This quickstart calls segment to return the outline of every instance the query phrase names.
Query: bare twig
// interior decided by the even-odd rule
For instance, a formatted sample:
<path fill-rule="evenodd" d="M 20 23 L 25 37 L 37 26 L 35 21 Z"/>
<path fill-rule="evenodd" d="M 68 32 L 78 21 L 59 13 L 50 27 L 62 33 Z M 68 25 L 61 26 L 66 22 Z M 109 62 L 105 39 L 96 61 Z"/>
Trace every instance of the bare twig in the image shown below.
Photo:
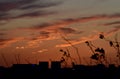
<path fill-rule="evenodd" d="M 67 42 L 69 42 L 67 43 L 71 45 L 71 47 L 73 47 L 75 49 L 79 60 L 80 65 L 81 63 L 81 58 L 79 54 L 78 48 L 73 45 L 70 41 L 63 36 L 61 35 L 62 38 Z"/>

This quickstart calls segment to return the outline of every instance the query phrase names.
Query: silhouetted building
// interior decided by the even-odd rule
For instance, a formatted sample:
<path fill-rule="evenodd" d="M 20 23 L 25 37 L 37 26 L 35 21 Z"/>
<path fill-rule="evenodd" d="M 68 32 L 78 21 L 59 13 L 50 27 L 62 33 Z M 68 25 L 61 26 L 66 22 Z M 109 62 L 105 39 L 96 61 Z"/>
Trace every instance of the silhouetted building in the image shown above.
<path fill-rule="evenodd" d="M 85 70 L 86 68 L 86 66 L 84 65 L 74 65 L 74 69 L 77 70 Z"/>
<path fill-rule="evenodd" d="M 24 71 L 28 70 L 26 71 L 30 70 L 29 71 L 34 69 L 34 67 L 35 69 L 37 65 L 35 64 L 13 64 L 12 69 L 17 70 Z"/>
<path fill-rule="evenodd" d="M 39 62 L 39 70 L 48 70 L 49 67 L 49 63 L 47 62 Z"/>
<path fill-rule="evenodd" d="M 61 65 L 60 61 L 52 61 L 51 64 L 51 69 L 61 69 Z"/>
<path fill-rule="evenodd" d="M 49 69 L 48 65 L 50 64 L 47 62 L 39 62 L 39 65 L 33 64 L 15 64 L 10 68 L 8 68 L 0 67 L 0 79 L 29 79 L 27 78 L 32 79 L 78 79 L 76 78 L 83 79 L 88 79 L 86 78 L 93 79 L 120 79 L 120 67 L 115 67 L 115 65 L 113 64 L 109 65 L 109 67 L 105 67 L 105 65 L 101 64 L 96 65 L 92 66 L 78 65 L 74 65 L 74 68 L 61 68 L 61 63 L 58 61 L 52 61 L 51 64 L 51 69 Z"/>

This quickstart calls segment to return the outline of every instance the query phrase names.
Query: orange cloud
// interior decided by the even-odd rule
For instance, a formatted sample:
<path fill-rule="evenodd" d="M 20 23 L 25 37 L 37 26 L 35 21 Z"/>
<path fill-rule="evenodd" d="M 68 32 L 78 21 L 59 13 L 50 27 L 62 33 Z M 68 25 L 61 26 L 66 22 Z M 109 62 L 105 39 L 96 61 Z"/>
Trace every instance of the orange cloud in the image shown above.
<path fill-rule="evenodd" d="M 116 18 L 120 18 L 120 14 L 107 15 L 103 14 L 105 15 L 97 15 L 86 17 L 82 17 L 74 19 L 72 18 L 67 19 L 63 19 L 57 22 L 49 23 L 45 23 L 37 25 L 31 26 L 33 27 L 23 28 L 18 29 L 21 30 L 26 30 L 24 31 L 28 30 L 39 33 L 39 34 L 40 35 L 35 37 L 36 40 L 32 40 L 32 42 L 29 42 L 30 46 L 34 46 L 35 43 L 38 43 L 39 41 L 46 40 L 52 40 L 60 38 L 59 33 L 64 34 L 69 34 L 67 35 L 72 34 L 80 34 L 84 31 L 80 31 L 74 28 L 71 28 L 67 27 L 68 25 L 76 23 L 83 23 L 99 20 L 109 19 Z M 81 39 L 79 40 L 84 42 L 83 39 Z M 33 43 L 34 41 L 34 44 Z"/>
<path fill-rule="evenodd" d="M 99 38 L 99 34 L 102 32 L 96 32 L 98 33 L 94 35 L 90 35 L 86 37 L 82 37 L 76 40 L 71 40 L 69 41 L 71 44 L 68 44 L 68 43 L 56 45 L 56 47 L 67 47 L 71 46 L 72 43 L 72 45 L 76 45 L 82 43 L 84 43 L 86 41 L 91 41 L 95 40 Z M 119 29 L 117 28 L 113 28 L 113 29 L 109 31 L 104 33 L 105 36 L 107 37 L 112 35 L 120 30 L 120 27 Z"/>
<path fill-rule="evenodd" d="M 0 48 L 3 48 L 11 46 L 11 44 L 12 44 L 24 39 L 25 38 L 19 37 L 18 38 L 8 39 L 0 39 Z"/>
<path fill-rule="evenodd" d="M 38 51 L 40 53 L 48 51 L 48 49 L 42 49 Z"/>
<path fill-rule="evenodd" d="M 116 25 L 120 25 L 120 21 L 115 21 L 113 22 L 105 23 L 104 26 Z"/>
<path fill-rule="evenodd" d="M 38 44 L 45 40 L 52 40 L 61 38 L 60 34 L 59 36 L 60 33 L 65 34 L 71 35 L 72 34 L 79 34 L 83 32 L 78 30 L 77 30 L 73 28 L 64 27 L 70 25 L 70 24 L 79 23 L 84 23 L 97 20 L 111 19 L 114 18 L 120 18 L 120 14 L 114 14 L 112 15 L 98 15 L 86 17 L 82 17 L 75 19 L 63 19 L 60 21 L 53 23 L 45 23 L 38 25 L 33 26 L 28 28 L 24 28 L 18 29 L 20 31 L 13 30 L 11 31 L 16 31 L 16 33 L 20 32 L 20 34 L 22 30 L 22 33 L 24 29 L 24 32 L 37 32 L 37 35 L 33 37 L 34 36 L 30 36 L 30 39 L 28 39 L 26 37 L 25 41 L 26 39 L 28 41 L 27 45 L 28 47 L 32 47 L 39 46 Z M 70 42 L 74 45 L 82 43 L 86 41 L 93 40 L 97 39 L 97 35 L 89 35 L 91 36 L 79 38 L 76 42 L 76 40 L 71 40 Z M 18 37 L 20 38 L 15 38 L 7 40 L 1 40 L 0 43 L 0 47 L 5 47 L 9 45 L 11 45 L 11 44 L 24 39 L 25 38 L 21 37 Z M 120 30 L 117 28 L 119 27 L 115 28 L 111 30 L 108 32 L 105 33 L 109 35 L 111 35 L 109 34 L 114 33 Z M 66 47 L 71 45 L 68 44 L 62 44 L 60 45 L 55 46 L 57 47 Z M 30 30 L 31 31 L 26 31 L 26 30 Z M 33 38 L 35 39 L 31 40 Z M 2 33 L 1 34 L 2 36 Z"/>
<path fill-rule="evenodd" d="M 48 30 L 52 30 L 52 29 L 56 30 L 60 28 L 62 28 L 68 26 L 72 24 L 79 23 L 85 23 L 94 21 L 99 20 L 111 19 L 115 19 L 120 18 L 120 13 L 115 13 L 117 14 L 107 15 L 106 14 L 100 15 L 95 15 L 86 17 L 72 18 L 62 19 L 56 22 L 50 23 L 52 22 L 48 23 L 39 24 L 26 28 L 20 28 L 23 30 L 44 30 L 44 29 Z"/>
<path fill-rule="evenodd" d="M 82 43 L 86 41 L 90 41 L 94 40 L 98 38 L 98 35 L 91 35 L 87 37 L 82 37 L 76 40 L 69 41 L 72 45 L 76 45 Z M 65 44 L 56 45 L 56 47 L 67 47 L 71 46 L 71 45 L 67 43 Z"/>

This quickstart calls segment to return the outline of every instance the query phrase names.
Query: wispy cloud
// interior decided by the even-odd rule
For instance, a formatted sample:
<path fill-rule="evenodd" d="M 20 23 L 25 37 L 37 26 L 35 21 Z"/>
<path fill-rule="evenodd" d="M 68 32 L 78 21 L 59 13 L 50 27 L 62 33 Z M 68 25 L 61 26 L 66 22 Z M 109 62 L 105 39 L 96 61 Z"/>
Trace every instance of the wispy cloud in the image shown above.
<path fill-rule="evenodd" d="M 24 9 L 22 10 L 27 9 L 36 8 L 34 9 L 39 8 L 46 8 L 54 6 L 56 6 L 62 3 L 61 1 L 58 2 L 54 0 L 55 1 L 43 0 L 45 1 L 42 0 L 30 0 L 35 2 L 36 1 L 36 3 L 23 6 L 22 6 L 18 9 Z"/>
<path fill-rule="evenodd" d="M 90 35 L 86 37 L 82 37 L 75 40 L 70 40 L 69 42 L 73 45 L 75 45 L 83 43 L 86 41 L 90 41 L 94 40 L 98 38 L 98 37 L 97 33 L 96 35 Z M 57 47 L 67 47 L 72 46 L 70 44 L 66 43 L 65 44 L 61 44 L 55 46 Z M 67 38 L 66 37 L 66 39 L 67 39 Z"/>
<path fill-rule="evenodd" d="M 120 21 L 115 21 L 113 22 L 105 23 L 104 26 L 116 25 L 120 24 Z"/>
<path fill-rule="evenodd" d="M 40 53 L 48 51 L 48 49 L 42 49 L 38 51 Z"/>
<path fill-rule="evenodd" d="M 1 41 L 0 41 L 0 47 L 7 47 L 7 46 L 11 46 L 13 43 L 21 42 L 21 41 L 26 41 L 26 45 L 24 47 L 26 48 L 35 48 L 35 47 L 39 47 L 40 43 L 43 43 L 44 41 L 46 41 L 46 40 L 55 40 L 55 39 L 58 39 L 62 37 L 60 35 L 61 32 L 62 34 L 71 35 L 72 34 L 74 35 L 74 34 L 79 34 L 82 33 L 82 31 L 76 30 L 72 28 L 64 28 L 62 27 L 62 28 L 58 28 L 58 29 L 51 29 L 50 31 L 49 29 L 40 30 L 40 31 L 36 32 L 36 34 L 31 34 L 29 36 L 27 35 L 28 37 L 25 37 L 25 36 L 18 36 L 18 37 L 15 37 L 13 36 L 11 37 L 11 39 L 4 39 L 7 38 L 7 36 L 5 36 L 1 38 Z M 20 29 L 19 32 L 17 31 L 17 32 L 16 31 L 14 32 L 14 30 L 10 32 L 14 32 L 14 33 L 16 32 L 17 33 L 18 32 L 19 33 L 20 32 Z M 5 34 L 1 33 L 1 36 L 3 36 Z M 8 35 L 8 36 L 10 36 Z M 29 34 L 29 33 L 28 33 Z"/>
<path fill-rule="evenodd" d="M 38 36 L 34 39 L 32 40 L 39 40 L 37 39 L 42 40 L 51 40 L 58 39 L 62 36 L 59 35 L 61 34 L 69 35 L 74 34 L 72 35 L 76 34 L 80 34 L 84 32 L 82 31 L 80 31 L 73 28 L 65 28 L 61 27 L 63 28 L 52 29 L 48 30 L 50 29 L 46 30 L 44 30 L 40 31 Z"/>
<path fill-rule="evenodd" d="M 31 12 L 22 14 L 18 16 L 10 18 L 10 19 L 14 19 L 27 17 L 32 17 L 30 18 L 35 17 L 41 17 L 39 16 L 43 17 L 41 16 L 47 16 L 52 14 L 56 14 L 58 12 L 52 12 L 54 11 L 50 12 L 44 11 L 40 10 L 40 11 Z"/>
<path fill-rule="evenodd" d="M 118 26 L 113 26 L 117 29 L 120 29 L 120 25 Z"/>
<path fill-rule="evenodd" d="M 61 38 L 61 35 L 59 34 L 64 34 L 68 36 L 79 34 L 83 33 L 83 31 L 79 31 L 72 28 L 57 28 L 59 29 L 54 30 L 56 29 L 52 30 L 43 30 L 38 32 L 39 34 L 38 35 L 34 37 L 34 34 L 31 35 L 31 39 L 28 39 L 28 41 L 26 47 L 31 48 L 39 47 L 41 42 L 42 43 L 45 41 L 47 41 L 59 39 Z"/>
<path fill-rule="evenodd" d="M 38 34 L 33 35 L 35 34 L 32 34 L 28 36 L 30 37 L 25 39 L 28 41 L 28 46 L 37 46 L 38 44 L 39 43 L 40 43 L 45 40 L 52 40 L 59 39 L 62 37 L 58 34 L 62 33 L 63 34 L 70 35 L 74 35 L 78 34 L 85 33 L 84 31 L 76 29 L 75 27 L 69 27 L 70 24 L 78 23 L 82 23 L 93 22 L 97 20 L 99 21 L 107 19 L 115 19 L 120 18 L 120 14 L 116 13 L 118 14 L 107 15 L 103 14 L 105 15 L 97 15 L 85 17 L 73 18 L 62 19 L 55 22 L 49 23 L 37 24 L 30 27 L 25 28 L 25 27 L 17 29 L 20 31 L 17 31 L 16 30 L 15 28 L 16 33 L 17 32 L 22 32 L 21 31 L 28 32 L 34 32 Z M 79 44 L 86 41 L 87 40 L 93 40 L 97 39 L 97 35 L 91 35 L 87 37 L 82 37 L 77 39 L 77 41 L 75 40 L 70 40 L 70 43 L 71 41 L 73 45 Z M 115 26 L 117 27 L 111 28 L 113 29 L 108 32 L 105 33 L 108 34 L 108 35 L 112 33 L 114 33 L 118 31 L 119 31 L 119 26 Z M 71 46 L 68 44 L 60 44 L 62 45 L 58 45 L 55 47 L 66 46 Z M 7 41 L 1 41 L 1 44 L 7 44 Z M 111 24 L 115 24 L 116 23 L 111 23 Z M 117 23 L 120 23 L 118 22 L 120 21 L 116 22 Z M 14 33 L 14 30 L 13 31 Z"/>
<path fill-rule="evenodd" d="M 42 1 L 44 0 L 18 0 L 16 1 L 11 1 L 7 2 L 9 1 L 4 2 L 0 2 L 0 10 L 1 12 L 5 12 L 16 9 L 21 9 L 26 10 L 31 9 L 42 8 L 46 8 L 58 5 L 62 2 L 53 1 L 55 2 L 47 0 Z"/>
<path fill-rule="evenodd" d="M 87 36 L 86 37 L 82 37 L 74 40 L 69 40 L 69 42 L 73 45 L 75 45 L 83 43 L 86 41 L 93 41 L 97 39 L 99 39 L 99 34 L 102 32 L 97 32 L 96 34 Z M 120 27 L 115 27 L 117 28 L 114 28 L 106 32 L 104 32 L 104 34 L 106 37 L 110 36 L 114 34 L 120 30 Z M 56 47 L 67 47 L 72 46 L 70 44 L 66 43 L 62 44 L 56 45 Z M 119 29 L 118 30 L 118 28 L 119 28 Z M 67 39 L 67 38 L 66 37 L 66 39 Z"/>
<path fill-rule="evenodd" d="M 114 28 L 113 28 L 107 32 L 106 33 L 107 36 L 109 36 L 119 31 L 120 29 L 120 27 L 118 26 L 114 26 Z"/>
<path fill-rule="evenodd" d="M 6 35 L 6 33 L 0 32 L 0 37 Z"/>
<path fill-rule="evenodd" d="M 15 42 L 19 41 L 24 39 L 20 37 L 18 38 L 6 39 L 0 39 L 0 48 L 8 47 L 12 45 L 10 44 L 17 43 Z"/>
<path fill-rule="evenodd" d="M 120 18 L 120 14 L 118 13 L 110 15 L 102 14 L 104 15 L 96 15 L 85 17 L 74 18 L 60 19 L 59 21 L 51 23 L 47 23 L 37 24 L 28 28 L 24 28 L 22 29 L 30 30 L 33 29 L 31 30 L 36 30 L 45 29 L 51 27 L 57 28 L 62 27 L 69 26 L 70 24 L 79 23 L 85 23 L 94 21 L 99 20 L 112 19 Z"/>
<path fill-rule="evenodd" d="M 4 2 L 0 2 L 0 20 L 5 20 L 17 18 L 27 17 L 40 16 L 46 15 L 50 15 L 54 13 L 55 13 L 57 12 L 52 12 L 45 10 L 43 10 L 43 8 L 47 8 L 59 5 L 60 3 L 61 5 L 61 1 L 55 1 L 43 0 L 45 1 L 41 0 L 19 0 L 17 1 L 11 1 L 7 2 L 9 1 Z M 17 12 L 15 11 L 19 11 L 19 13 Z"/>

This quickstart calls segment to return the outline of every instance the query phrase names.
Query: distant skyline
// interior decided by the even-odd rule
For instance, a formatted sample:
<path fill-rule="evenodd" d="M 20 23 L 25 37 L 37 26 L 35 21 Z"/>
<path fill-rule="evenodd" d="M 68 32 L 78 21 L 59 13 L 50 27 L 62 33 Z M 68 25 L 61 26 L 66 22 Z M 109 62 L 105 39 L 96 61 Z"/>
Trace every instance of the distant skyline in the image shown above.
<path fill-rule="evenodd" d="M 103 33 L 107 39 L 115 40 L 114 39 L 115 35 L 117 34 L 118 41 L 120 41 L 120 4 L 119 6 L 120 0 L 0 0 L 0 66 L 6 66 L 4 59 L 5 56 L 5 58 L 9 65 L 16 63 L 16 58 L 14 57 L 19 56 L 20 60 L 20 63 L 27 63 L 26 60 L 30 61 L 32 63 L 37 63 L 40 61 L 60 60 L 60 59 L 62 55 L 59 50 L 61 49 L 66 50 L 66 48 L 68 48 L 70 52 L 72 57 L 76 59 L 78 62 L 78 58 L 74 48 L 72 48 L 70 44 L 64 40 L 61 36 L 63 36 L 67 39 L 68 39 L 70 43 L 79 49 L 79 53 L 81 57 L 81 58 L 86 58 L 88 61 L 91 54 L 92 54 L 90 50 L 86 45 L 84 42 L 87 41 L 92 41 L 95 46 L 96 44 L 96 47 L 102 47 L 107 50 L 106 51 L 106 55 L 109 57 L 113 57 L 113 60 L 116 54 L 117 53 L 113 53 L 116 52 L 113 48 L 109 47 L 109 45 L 106 41 L 99 39 L 99 33 Z M 82 59 L 83 64 L 84 60 Z M 4 56 L 3 58 L 2 55 Z"/>

